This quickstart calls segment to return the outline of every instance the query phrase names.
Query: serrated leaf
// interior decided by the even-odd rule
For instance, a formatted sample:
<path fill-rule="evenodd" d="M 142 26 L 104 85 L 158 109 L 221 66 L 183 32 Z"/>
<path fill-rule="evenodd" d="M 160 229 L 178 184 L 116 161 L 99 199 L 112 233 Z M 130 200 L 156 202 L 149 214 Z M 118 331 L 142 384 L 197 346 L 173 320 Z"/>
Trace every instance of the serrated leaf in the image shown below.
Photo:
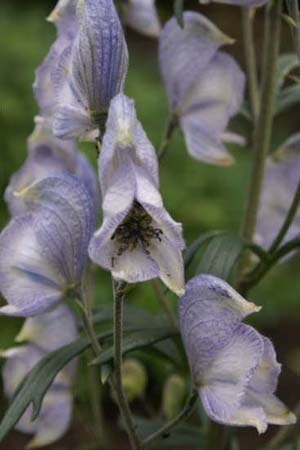
<path fill-rule="evenodd" d="M 47 391 L 53 382 L 56 376 L 63 368 L 67 364 L 74 358 L 88 348 L 90 345 L 88 338 L 82 338 L 49 354 L 35 365 L 34 367 L 21 384 L 10 404 L 0 425 L 0 442 L 16 424 L 30 404 L 33 404 L 32 420 L 36 419 L 41 408 L 43 399 Z M 104 332 L 97 337 L 102 340 L 112 335 L 112 332 Z"/>
<path fill-rule="evenodd" d="M 281 55 L 278 62 L 276 78 L 277 78 L 276 84 L 278 92 L 279 92 L 283 85 L 287 76 L 288 76 L 291 71 L 300 66 L 300 62 L 297 54 L 293 53 L 287 53 L 289 54 L 285 54 Z"/>
<path fill-rule="evenodd" d="M 135 331 L 130 334 L 124 338 L 123 343 L 123 353 L 142 348 L 156 343 L 177 335 L 179 331 L 174 328 L 169 327 L 162 329 L 161 328 L 155 329 L 154 328 Z M 92 361 L 92 365 L 107 363 L 113 360 L 114 352 L 113 345 L 103 351 L 99 356 Z"/>
<path fill-rule="evenodd" d="M 195 241 L 193 241 L 191 245 L 189 245 L 184 254 L 184 260 L 185 268 L 187 269 L 190 265 L 192 262 L 198 251 L 202 246 L 203 245 L 216 236 L 227 232 L 221 231 L 210 231 L 200 235 Z"/>
<path fill-rule="evenodd" d="M 184 20 L 183 16 L 184 12 L 184 0 L 175 0 L 174 3 L 174 13 L 175 15 L 179 26 L 182 28 L 184 27 Z"/>
<path fill-rule="evenodd" d="M 238 258 L 246 245 L 240 237 L 230 233 L 223 233 L 222 235 L 216 236 L 210 241 L 202 258 L 197 272 L 200 273 L 212 274 L 226 280 L 229 276 L 232 269 Z"/>
<path fill-rule="evenodd" d="M 296 84 L 298 85 L 295 85 L 289 86 L 282 90 L 278 96 L 276 104 L 276 114 L 282 113 L 283 112 L 294 106 L 298 105 L 300 102 L 300 85 Z"/>

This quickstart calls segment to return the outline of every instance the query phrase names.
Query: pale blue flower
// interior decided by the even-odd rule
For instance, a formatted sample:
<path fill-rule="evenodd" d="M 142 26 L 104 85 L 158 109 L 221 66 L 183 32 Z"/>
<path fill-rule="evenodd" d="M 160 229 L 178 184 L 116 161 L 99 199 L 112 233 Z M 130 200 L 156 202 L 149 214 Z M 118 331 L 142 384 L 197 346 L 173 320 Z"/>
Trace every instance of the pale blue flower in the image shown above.
<path fill-rule="evenodd" d="M 60 176 L 51 176 L 27 188 L 24 200 L 30 212 L 14 217 L 0 235 L 0 290 L 9 305 L 0 308 L 0 313 L 10 315 L 25 316 L 31 316 L 43 313 L 54 307 L 71 292 L 77 288 L 80 284 L 87 257 L 87 250 L 90 239 L 95 226 L 95 211 L 92 199 L 82 182 L 69 175 L 64 174 Z"/>
<path fill-rule="evenodd" d="M 147 36 L 152 37 L 158 37 L 161 29 L 161 25 L 155 5 L 155 0 L 128 0 L 127 4 L 124 5 L 124 20 L 127 25 L 136 31 Z"/>
<path fill-rule="evenodd" d="M 239 111 L 243 99 L 245 80 L 244 74 L 232 57 L 218 49 L 223 45 L 233 42 L 205 17 L 195 12 L 184 12 L 184 29 L 178 25 L 175 17 L 168 21 L 161 33 L 159 55 L 161 69 L 168 97 L 170 111 L 178 120 L 184 135 L 188 151 L 193 157 L 204 162 L 223 165 L 228 165 L 232 163 L 233 159 L 226 149 L 224 142 L 232 139 L 232 134 L 226 132 L 229 120 Z"/>
<path fill-rule="evenodd" d="M 7 397 L 11 399 L 24 378 L 35 365 L 50 352 L 70 343 L 78 337 L 74 316 L 66 306 L 62 305 L 52 312 L 33 318 L 28 318 L 16 340 L 19 342 L 28 341 L 26 345 L 12 348 L 2 352 L 1 356 L 7 359 L 2 371 L 4 391 Z M 76 371 L 76 361 L 72 361 L 72 363 L 65 367 L 57 376 L 45 396 L 39 416 L 35 421 L 31 421 L 32 407 L 29 407 L 16 425 L 17 430 L 27 434 L 35 435 L 26 448 L 34 448 L 43 446 L 53 443 L 62 437 L 69 427 L 72 418 L 73 400 L 71 392 L 71 387 Z"/>
<path fill-rule="evenodd" d="M 269 157 L 266 164 L 265 176 L 263 184 L 262 194 L 259 207 L 255 237 L 256 242 L 266 249 L 268 249 L 277 235 L 286 217 L 299 183 L 300 175 L 300 134 L 294 134 L 287 141 L 283 143 L 279 150 Z M 283 242 L 286 242 L 300 235 L 300 212 L 298 211 L 291 224 Z"/>
<path fill-rule="evenodd" d="M 20 214 L 26 212 L 27 208 L 25 201 L 28 188 L 40 181 L 52 175 L 57 175 L 60 173 L 68 173 L 77 177 L 85 186 L 93 198 L 95 210 L 100 204 L 100 195 L 99 184 L 95 173 L 93 169 L 85 156 L 80 153 L 75 142 L 70 140 L 66 141 L 55 138 L 52 134 L 41 127 L 37 126 L 34 132 L 30 137 L 28 141 L 28 156 L 21 168 L 12 176 L 5 192 L 5 199 L 9 207 L 10 213 L 14 215 Z"/>
<path fill-rule="evenodd" d="M 80 12 L 80 28 L 72 47 L 69 73 L 65 81 L 59 66 L 56 77 L 59 87 L 59 105 L 56 112 L 53 126 L 54 134 L 62 138 L 82 138 L 93 139 L 98 136 L 99 130 L 105 122 L 110 100 L 123 89 L 128 63 L 128 53 L 123 31 L 112 0 L 85 0 Z"/>
<path fill-rule="evenodd" d="M 184 247 L 181 225 L 175 222 L 164 208 L 158 185 L 158 164 L 154 149 L 136 117 L 133 101 L 121 94 L 112 101 L 107 122 L 107 130 L 104 136 L 103 143 L 99 159 L 99 175 L 103 198 L 103 211 L 104 217 L 102 226 L 93 236 L 89 249 L 89 255 L 94 262 L 111 271 L 114 277 L 132 283 L 143 281 L 158 277 L 172 290 L 178 294 L 184 292 L 184 276 L 182 256 L 181 252 Z"/>
<path fill-rule="evenodd" d="M 282 367 L 278 363 L 273 345 L 269 339 L 263 336 L 250 326 L 242 323 L 243 318 L 254 312 L 259 312 L 260 308 L 244 299 L 231 287 L 225 281 L 210 275 L 200 275 L 189 281 L 186 286 L 186 293 L 180 300 L 179 311 L 180 327 L 181 333 L 191 369 L 194 383 L 197 388 L 205 410 L 211 419 L 222 424 L 236 426 L 255 426 L 260 434 L 266 431 L 268 424 L 286 425 L 296 423 L 296 418 L 274 394 Z"/>

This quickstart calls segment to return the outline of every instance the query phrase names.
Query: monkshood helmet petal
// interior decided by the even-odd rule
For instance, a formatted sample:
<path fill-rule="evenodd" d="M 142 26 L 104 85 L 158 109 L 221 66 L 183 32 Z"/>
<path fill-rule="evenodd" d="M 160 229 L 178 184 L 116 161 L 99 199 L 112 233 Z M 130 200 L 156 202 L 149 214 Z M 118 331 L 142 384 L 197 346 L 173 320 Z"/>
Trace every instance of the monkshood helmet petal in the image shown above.
<path fill-rule="evenodd" d="M 27 448 L 34 448 L 50 444 L 54 442 L 64 435 L 69 427 L 72 418 L 73 400 L 68 385 L 63 382 L 63 375 L 59 374 L 45 396 L 39 416 L 35 421 L 31 422 L 32 412 L 32 406 L 29 407 L 16 425 L 16 429 L 21 432 L 28 434 L 34 434 L 34 437 Z M 18 387 L 28 373 L 34 366 L 45 354 L 39 349 L 33 345 L 25 345 L 27 346 L 18 347 L 7 350 L 1 355 L 7 359 L 2 371 L 4 391 L 7 397 L 11 399 L 15 393 Z"/>
<path fill-rule="evenodd" d="M 30 137 L 28 141 L 28 156 L 21 168 L 12 176 L 5 192 L 5 198 L 12 216 L 27 212 L 27 206 L 24 200 L 28 188 L 51 175 L 56 175 L 60 173 L 67 173 L 75 176 L 82 181 L 93 198 L 95 209 L 99 207 L 100 203 L 100 195 L 99 184 L 95 172 L 84 155 L 80 154 L 74 141 L 63 141 L 44 131 L 35 131 Z"/>
<path fill-rule="evenodd" d="M 161 29 L 161 25 L 155 5 L 155 0 L 129 0 L 128 4 L 124 8 L 124 20 L 127 25 L 136 31 L 147 36 L 156 38 L 158 37 Z"/>
<path fill-rule="evenodd" d="M 257 221 L 255 237 L 256 242 L 267 249 L 272 243 L 284 222 L 299 182 L 300 164 L 300 134 L 294 134 L 287 141 L 283 143 L 279 150 L 269 157 L 267 161 L 262 193 Z M 300 215 L 298 211 L 285 237 L 284 242 L 287 242 L 300 234 Z"/>
<path fill-rule="evenodd" d="M 230 286 L 225 281 L 210 275 L 199 275 L 187 283 L 185 295 L 180 299 L 179 311 L 180 329 L 195 383 L 205 410 L 210 418 L 219 423 L 235 426 L 255 426 L 260 434 L 266 431 L 268 424 L 288 424 L 295 423 L 296 418 L 274 395 L 281 366 L 277 363 L 274 348 L 270 341 L 259 333 L 253 328 L 240 322 L 247 315 L 260 309 L 253 304 L 246 301 Z"/>
<path fill-rule="evenodd" d="M 77 287 L 80 283 L 87 258 L 87 250 L 90 239 L 95 226 L 95 213 L 90 195 L 81 182 L 68 175 L 54 177 L 50 177 L 28 188 L 24 200 L 29 206 L 31 212 L 14 218 L 3 231 L 0 236 L 0 289 L 9 304 L 0 310 L 4 314 L 26 316 L 41 314 L 56 306 L 69 292 Z"/>
<path fill-rule="evenodd" d="M 53 126 L 54 134 L 63 138 L 76 137 L 83 138 L 87 137 L 94 138 L 99 133 L 99 129 L 103 127 L 111 99 L 117 94 L 123 90 L 124 83 L 127 72 L 128 60 L 128 53 L 123 30 L 112 0 L 86 0 L 81 12 L 79 32 L 75 40 L 72 52 L 71 71 L 64 88 L 61 92 L 60 99 L 61 106 L 57 109 Z"/>
<path fill-rule="evenodd" d="M 135 164 L 131 159 L 131 153 L 122 151 L 123 160 L 115 170 L 111 179 L 111 183 L 106 192 L 103 203 L 104 218 L 102 226 L 95 234 L 91 241 L 89 249 L 89 255 L 94 262 L 111 271 L 114 277 L 133 283 L 147 280 L 158 277 L 172 290 L 179 295 L 184 291 L 184 276 L 182 256 L 181 252 L 184 247 L 181 224 L 175 223 L 164 208 L 159 191 L 143 168 Z"/>
<path fill-rule="evenodd" d="M 159 52 L 159 59 L 162 74 L 169 101 L 169 105 L 172 112 L 176 112 L 180 106 L 189 90 L 199 79 L 202 75 L 202 73 L 219 48 L 225 44 L 232 43 L 232 40 L 220 31 L 215 25 L 202 15 L 194 12 L 184 12 L 184 29 L 179 26 L 175 17 L 169 20 L 163 29 L 160 35 Z"/>
<path fill-rule="evenodd" d="M 133 100 L 122 94 L 118 94 L 111 102 L 106 127 L 99 159 L 99 178 L 103 196 L 110 185 L 110 180 L 113 173 L 120 164 L 123 154 L 130 153 L 132 159 L 139 165 L 144 168 L 148 175 L 153 179 L 153 183 L 158 186 L 159 182 L 158 177 L 158 163 L 155 150 L 137 118 Z"/>

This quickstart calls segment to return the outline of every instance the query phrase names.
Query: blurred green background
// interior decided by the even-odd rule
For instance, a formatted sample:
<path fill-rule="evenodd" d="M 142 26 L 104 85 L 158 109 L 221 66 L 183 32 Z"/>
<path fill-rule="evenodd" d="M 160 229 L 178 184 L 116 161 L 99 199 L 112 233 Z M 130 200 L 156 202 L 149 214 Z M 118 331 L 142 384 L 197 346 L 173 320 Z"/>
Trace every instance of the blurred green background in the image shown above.
<path fill-rule="evenodd" d="M 26 158 L 26 140 L 33 128 L 33 117 L 38 111 L 32 92 L 35 68 L 41 63 L 55 37 L 55 28 L 44 20 L 56 2 L 47 0 L 25 1 L 1 0 L 0 5 L 0 143 L 1 147 L 0 176 L 0 188 L 3 193 L 11 175 Z M 251 161 L 251 148 L 232 149 L 237 162 L 232 168 L 212 167 L 193 160 L 187 155 L 181 133 L 177 131 L 168 153 L 161 165 L 161 189 L 166 207 L 176 220 L 183 223 L 186 242 L 190 243 L 202 233 L 209 230 L 222 229 L 238 232 L 244 206 Z M 253 320 L 280 340 L 285 338 L 291 348 L 300 348 L 299 333 L 293 331 L 297 326 L 300 315 L 300 260 L 299 255 L 275 268 L 257 288 L 251 292 L 251 300 L 264 307 L 260 314 Z M 128 40 L 130 55 L 130 68 L 125 92 L 135 99 L 139 118 L 153 143 L 158 148 L 167 117 L 167 104 L 157 62 L 157 42 L 128 31 Z M 244 68 L 241 38 L 240 15 L 238 8 L 216 5 L 197 8 L 209 15 L 221 28 L 236 40 L 236 44 L 227 50 L 236 56 Z M 299 108 L 295 107 L 289 113 L 277 119 L 274 136 L 274 145 L 288 136 L 291 131 L 299 131 Z M 20 326 L 20 320 L 0 318 L 0 349 L 10 345 Z M 158 309 L 158 304 L 151 287 L 148 283 L 135 289 L 131 300 L 141 303 L 151 309 Z M 97 303 L 108 302 L 111 298 L 110 280 L 108 274 L 98 269 L 97 274 L 97 289 L 95 297 Z M 258 15 L 256 32 L 258 60 L 261 56 L 262 38 L 262 16 Z M 236 129 L 250 136 L 251 128 L 239 117 L 233 124 Z M 0 215 L 0 224 L 2 228 L 8 220 L 6 205 L 1 198 Z M 162 16 L 167 17 L 170 11 L 171 1 L 161 0 L 160 5 Z M 283 51 L 293 48 L 287 27 L 283 39 Z M 83 149 L 96 167 L 94 147 L 85 146 Z M 197 1 L 186 1 L 186 6 L 196 7 Z M 286 359 L 285 351 L 281 359 Z"/>

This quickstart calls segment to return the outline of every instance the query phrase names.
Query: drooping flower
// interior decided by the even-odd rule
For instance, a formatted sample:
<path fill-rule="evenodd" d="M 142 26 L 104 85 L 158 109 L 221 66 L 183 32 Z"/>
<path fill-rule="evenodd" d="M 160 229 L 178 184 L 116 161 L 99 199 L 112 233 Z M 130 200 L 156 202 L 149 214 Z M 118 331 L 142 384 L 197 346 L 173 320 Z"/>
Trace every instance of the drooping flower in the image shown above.
<path fill-rule="evenodd" d="M 158 37 L 161 29 L 161 25 L 155 5 L 155 0 L 128 0 L 127 4 L 124 5 L 124 19 L 126 24 L 133 29 L 141 33 L 150 37 Z"/>
<path fill-rule="evenodd" d="M 225 281 L 210 275 L 200 275 L 187 282 L 185 295 L 181 298 L 179 308 L 180 329 L 193 377 L 194 382 L 206 412 L 212 420 L 222 424 L 237 426 L 255 426 L 260 434 L 266 431 L 268 424 L 285 425 L 295 423 L 296 418 L 274 394 L 281 368 L 276 359 L 276 355 L 273 345 L 269 339 L 263 336 L 250 326 L 242 323 L 242 319 L 253 312 L 257 312 L 260 308 L 244 299 L 230 286 Z"/>
<path fill-rule="evenodd" d="M 16 340 L 19 342 L 28 341 L 26 345 L 9 349 L 1 354 L 8 360 L 4 365 L 2 374 L 5 394 L 10 399 L 12 398 L 23 379 L 36 364 L 51 351 L 68 344 L 76 339 L 78 335 L 74 317 L 69 309 L 64 305 L 60 305 L 54 311 L 35 318 L 30 318 L 26 320 L 22 329 Z M 73 400 L 70 388 L 73 382 L 76 371 L 76 361 L 73 361 L 58 374 L 43 400 L 42 408 L 38 417 L 35 421 L 31 420 L 33 407 L 29 407 L 16 425 L 18 431 L 35 435 L 26 448 L 35 448 L 50 444 L 61 438 L 69 427 L 72 418 Z"/>
<path fill-rule="evenodd" d="M 272 243 L 279 231 L 286 217 L 298 185 L 300 177 L 300 134 L 295 134 L 290 137 L 273 156 L 270 156 L 267 161 L 262 193 L 258 215 L 256 228 L 255 239 L 260 245 L 267 249 Z M 285 237 L 284 243 L 300 235 L 300 215 L 298 211 Z"/>
<path fill-rule="evenodd" d="M 181 225 L 175 222 L 164 208 L 161 196 L 158 189 L 158 166 L 155 151 L 137 119 L 133 101 L 120 94 L 111 103 L 103 144 L 99 159 L 99 176 L 103 199 L 103 208 L 104 218 L 102 226 L 93 236 L 89 249 L 89 255 L 94 262 L 111 271 L 114 277 L 132 283 L 143 281 L 158 277 L 172 290 L 178 294 L 182 293 L 184 289 L 183 263 L 181 251 L 184 247 Z"/>
<path fill-rule="evenodd" d="M 111 99 L 123 89 L 128 63 L 128 53 L 123 31 L 112 0 L 85 0 L 80 15 L 80 28 L 71 50 L 69 73 L 66 79 L 62 74 L 66 71 L 59 66 L 55 77 L 59 96 L 58 107 L 56 112 L 53 126 L 54 134 L 62 138 L 96 138 L 99 133 L 99 128 L 103 127 Z"/>
<path fill-rule="evenodd" d="M 177 118 L 184 135 L 188 151 L 193 157 L 204 162 L 223 165 L 228 165 L 232 163 L 233 159 L 226 149 L 224 143 L 232 138 L 226 131 L 230 119 L 239 111 L 243 98 L 245 79 L 244 75 L 239 67 L 232 57 L 218 49 L 223 45 L 233 42 L 205 17 L 195 12 L 184 12 L 184 29 L 178 25 L 175 17 L 168 21 L 161 33 L 159 55 L 161 69 L 168 97 L 170 113 Z"/>
<path fill-rule="evenodd" d="M 64 174 L 60 176 L 51 176 L 28 187 L 23 201 L 29 206 L 30 212 L 14 217 L 0 235 L 0 289 L 8 304 L 0 309 L 0 313 L 9 315 L 24 316 L 31 316 L 43 313 L 53 308 L 73 290 L 80 284 L 87 257 L 87 249 L 95 224 L 95 212 L 92 199 L 82 182 L 72 176 Z"/>
<path fill-rule="evenodd" d="M 263 5 L 267 3 L 268 0 L 199 0 L 199 3 L 202 4 L 207 4 L 213 2 L 228 4 L 237 5 L 247 7 L 258 7 Z"/>
<path fill-rule="evenodd" d="M 12 176 L 9 184 L 5 192 L 5 199 L 9 207 L 10 213 L 14 215 L 20 214 L 26 212 L 26 205 L 25 201 L 28 190 L 31 186 L 49 176 L 61 173 L 68 173 L 77 177 L 82 181 L 94 200 L 94 208 L 98 208 L 100 204 L 100 198 L 99 184 L 95 173 L 88 161 L 78 150 L 75 141 L 64 141 L 54 137 L 51 133 L 39 126 L 38 125 L 28 141 L 28 157 L 20 169 Z"/>

